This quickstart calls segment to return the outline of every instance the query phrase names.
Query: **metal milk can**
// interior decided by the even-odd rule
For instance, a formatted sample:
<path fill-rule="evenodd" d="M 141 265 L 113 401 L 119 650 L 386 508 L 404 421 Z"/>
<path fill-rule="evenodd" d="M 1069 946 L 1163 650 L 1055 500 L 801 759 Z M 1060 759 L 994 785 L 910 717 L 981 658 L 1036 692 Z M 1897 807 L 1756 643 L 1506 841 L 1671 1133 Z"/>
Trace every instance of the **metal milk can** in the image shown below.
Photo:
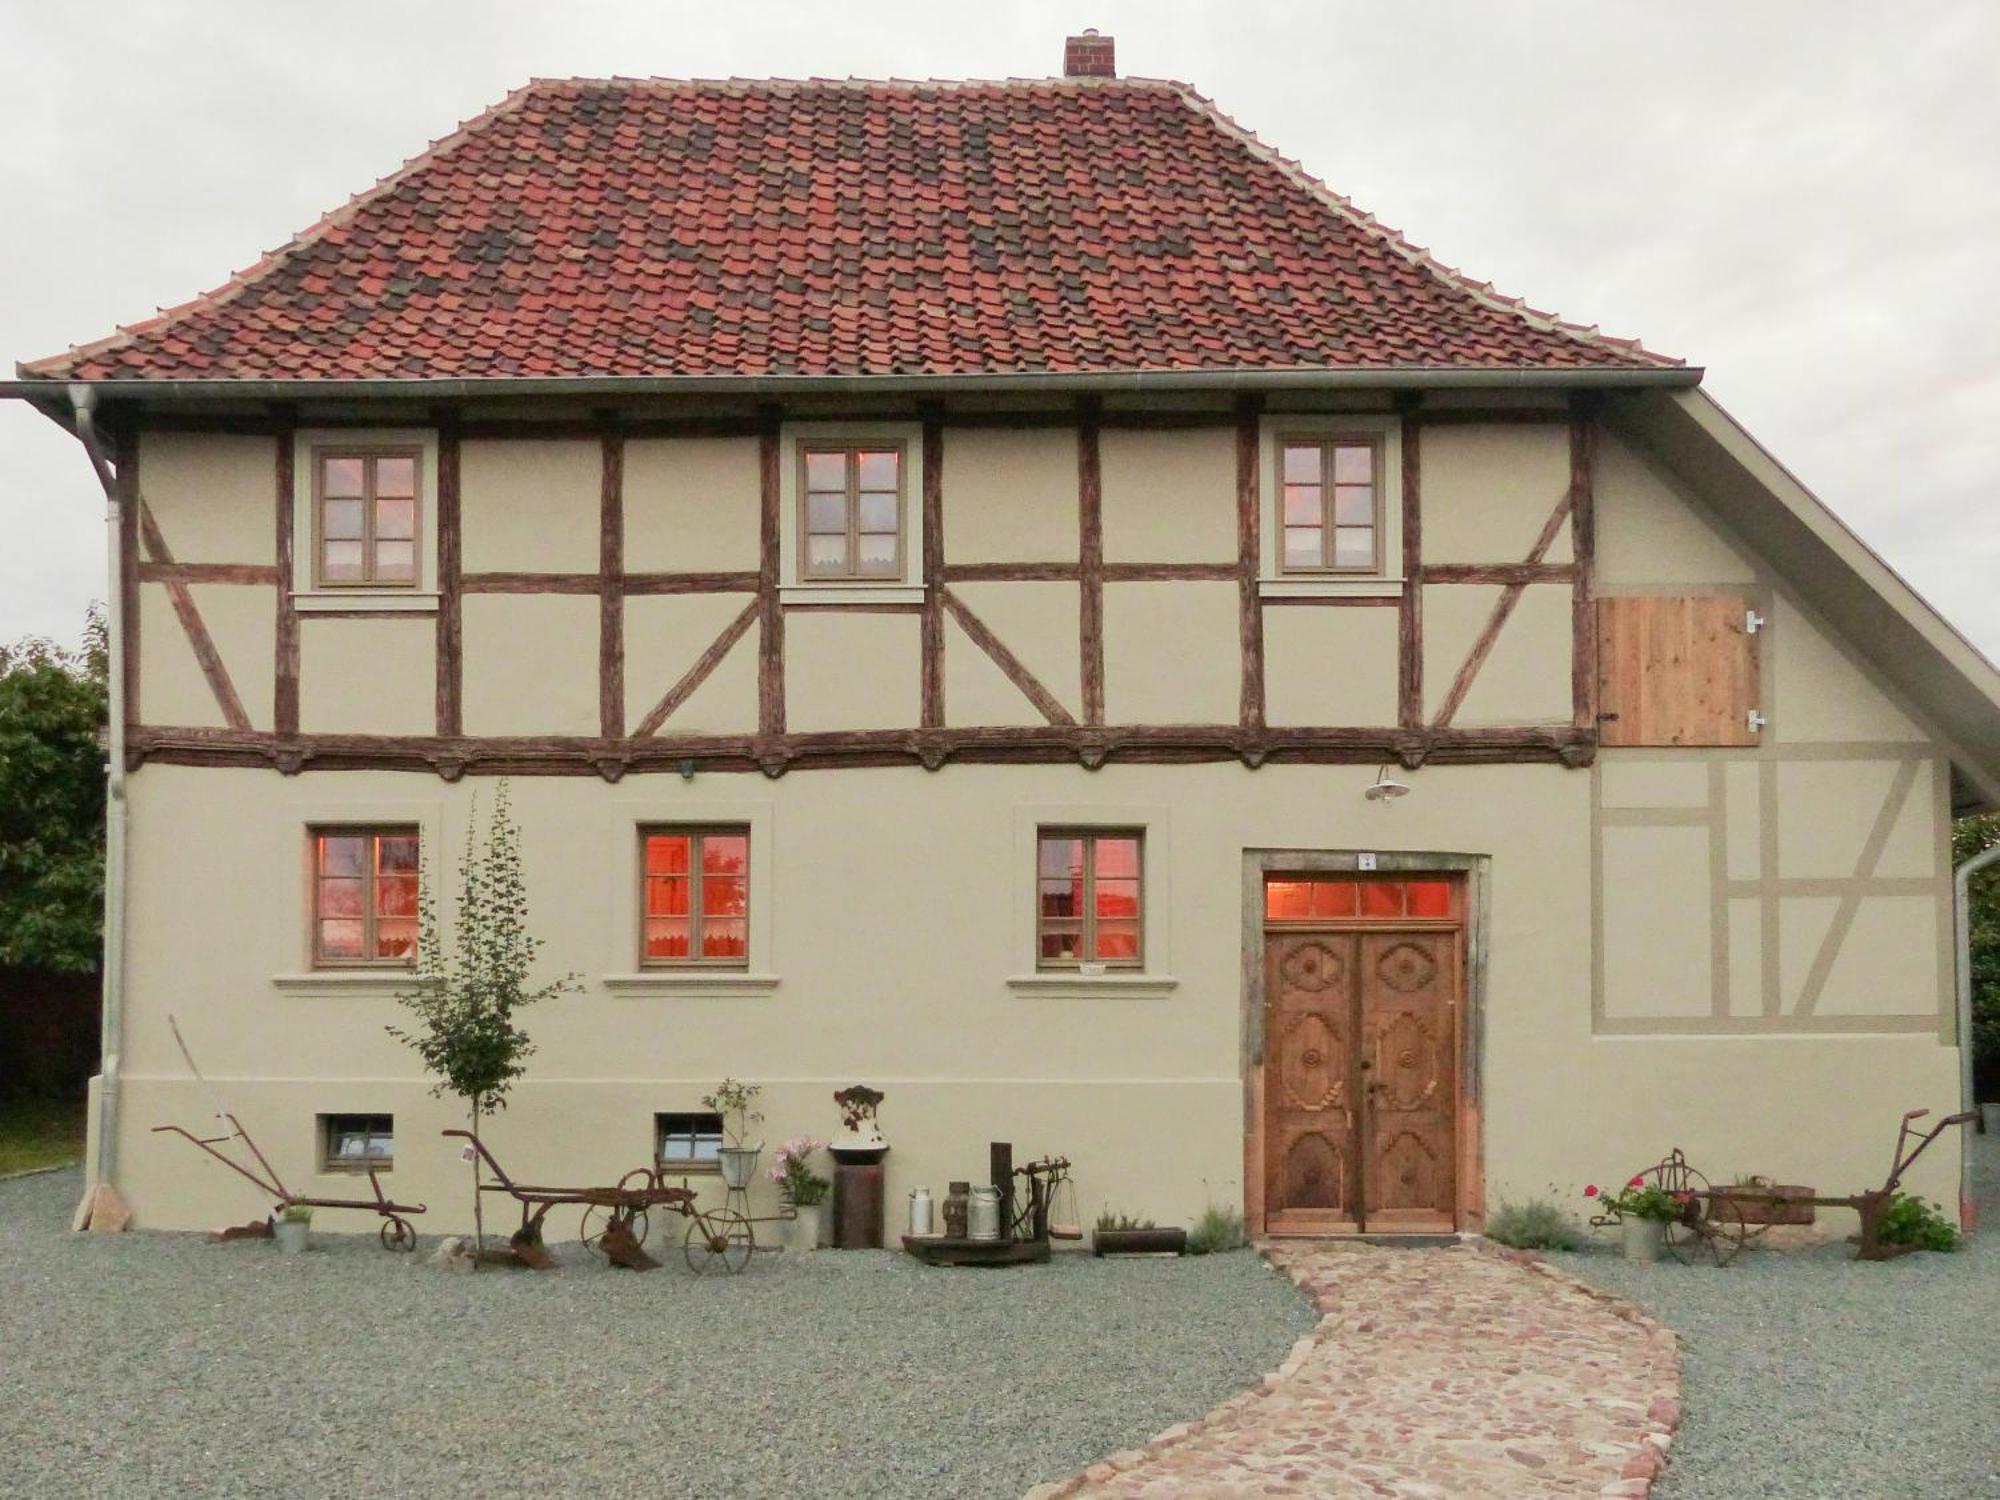
<path fill-rule="evenodd" d="M 968 1238 L 975 1240 L 996 1240 L 1001 1237 L 999 1188 L 991 1185 L 980 1185 L 972 1188 L 970 1192 L 968 1218 Z"/>
<path fill-rule="evenodd" d="M 929 1236 L 933 1234 L 933 1202 L 931 1193 L 927 1187 L 920 1186 L 909 1192 L 908 1233 L 914 1236 Z"/>

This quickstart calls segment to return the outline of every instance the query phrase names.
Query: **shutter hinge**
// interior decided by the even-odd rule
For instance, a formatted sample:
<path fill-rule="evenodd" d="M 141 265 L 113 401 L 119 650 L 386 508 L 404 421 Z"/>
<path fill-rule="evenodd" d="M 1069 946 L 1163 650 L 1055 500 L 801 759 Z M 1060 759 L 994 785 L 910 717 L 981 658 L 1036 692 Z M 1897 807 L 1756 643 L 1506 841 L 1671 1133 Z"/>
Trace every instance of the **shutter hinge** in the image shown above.
<path fill-rule="evenodd" d="M 1754 636 L 1767 622 L 1765 618 L 1753 609 L 1746 610 L 1745 621 L 1745 633 Z"/>
<path fill-rule="evenodd" d="M 1748 730 L 1753 734 L 1761 732 L 1767 725 L 1766 717 L 1754 708 L 1746 711 L 1746 719 Z"/>

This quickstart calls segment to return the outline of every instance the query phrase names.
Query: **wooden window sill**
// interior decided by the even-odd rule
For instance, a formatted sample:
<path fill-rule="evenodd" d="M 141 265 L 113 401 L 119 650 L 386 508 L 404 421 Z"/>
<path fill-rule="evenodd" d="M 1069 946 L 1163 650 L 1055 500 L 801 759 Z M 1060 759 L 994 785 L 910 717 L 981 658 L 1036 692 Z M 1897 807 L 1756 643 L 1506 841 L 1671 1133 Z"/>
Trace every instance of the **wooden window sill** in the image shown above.
<path fill-rule="evenodd" d="M 1173 976 L 1131 971 L 1113 971 L 1100 974 L 1085 974 L 1078 972 L 1045 971 L 1011 976 L 1004 982 L 1014 993 L 1062 999 L 1079 998 L 1142 998 L 1168 995 L 1178 987 L 1179 979 Z"/>
<path fill-rule="evenodd" d="M 415 970 L 402 968 L 359 968 L 335 969 L 273 975 L 270 982 L 278 991 L 302 993 L 373 992 L 392 994 L 409 990 L 418 982 Z"/>
<path fill-rule="evenodd" d="M 353 589 L 296 591 L 292 595 L 294 609 L 302 613 L 328 613 L 393 611 L 419 613 L 436 612 L 439 606 L 438 593 L 405 588 L 381 589 L 358 587 Z"/>
<path fill-rule="evenodd" d="M 1266 598 L 1374 597 L 1395 597 L 1403 593 L 1403 578 L 1380 575 L 1336 575 L 1316 576 L 1301 574 L 1289 574 L 1280 576 L 1261 576 L 1258 581 L 1259 595 Z"/>
<path fill-rule="evenodd" d="M 898 580 L 873 581 L 857 580 L 782 584 L 779 589 L 781 603 L 790 605 L 801 604 L 921 604 L 925 602 L 926 590 L 922 584 L 911 584 Z"/>
<path fill-rule="evenodd" d="M 602 975 L 601 982 L 611 993 L 645 998 L 721 998 L 765 996 L 773 993 L 781 983 L 778 975 L 726 970 L 662 970 Z"/>

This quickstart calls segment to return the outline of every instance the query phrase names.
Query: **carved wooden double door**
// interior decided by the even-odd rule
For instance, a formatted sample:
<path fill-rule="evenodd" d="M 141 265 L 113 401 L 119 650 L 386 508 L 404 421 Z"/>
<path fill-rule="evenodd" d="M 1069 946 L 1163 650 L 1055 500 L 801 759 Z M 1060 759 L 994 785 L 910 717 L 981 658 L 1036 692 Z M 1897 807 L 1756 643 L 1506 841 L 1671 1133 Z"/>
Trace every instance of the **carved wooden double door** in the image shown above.
<path fill-rule="evenodd" d="M 1454 927 L 1405 930 L 1291 930 L 1267 932 L 1264 1061 L 1265 1227 L 1272 1233 L 1413 1232 L 1454 1229 L 1457 1176 L 1459 933 Z"/>

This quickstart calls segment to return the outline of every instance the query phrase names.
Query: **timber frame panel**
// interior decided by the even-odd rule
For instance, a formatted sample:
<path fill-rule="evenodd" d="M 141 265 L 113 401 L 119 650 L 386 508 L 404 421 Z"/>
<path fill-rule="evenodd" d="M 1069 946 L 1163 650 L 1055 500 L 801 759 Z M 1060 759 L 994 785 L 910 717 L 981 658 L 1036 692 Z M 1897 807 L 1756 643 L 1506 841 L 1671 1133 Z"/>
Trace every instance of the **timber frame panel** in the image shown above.
<path fill-rule="evenodd" d="M 1406 392 L 1391 404 L 1399 423 L 1401 587 L 1378 594 L 1295 597 L 1262 594 L 1263 504 L 1260 444 L 1269 422 L 1286 416 L 1251 394 L 1218 411 L 1121 411 L 1090 395 L 1049 411 L 949 413 L 935 400 L 886 414 L 921 424 L 919 472 L 921 602 L 788 600 L 780 567 L 782 424 L 789 414 L 773 403 L 734 417 L 646 419 L 610 411 L 551 421 L 464 420 L 454 408 L 428 413 L 438 435 L 435 726 L 429 737 L 299 732 L 299 613 L 284 584 L 299 539 L 288 506 L 300 413 L 288 403 L 266 418 L 146 418 L 144 430 L 257 432 L 273 436 L 276 564 L 176 563 L 141 506 L 126 509 L 128 763 L 402 769 L 456 779 L 465 774 L 602 775 L 696 767 L 780 775 L 790 768 L 914 764 L 935 770 L 948 761 L 1104 764 L 1108 761 L 1360 763 L 1591 762 L 1598 746 L 1590 476 L 1598 415 L 1587 397 L 1564 409 L 1433 410 Z M 594 596 L 598 603 L 597 735 L 468 736 L 463 732 L 463 596 L 541 593 Z M 1105 716 L 1105 584 L 1132 581 L 1234 582 L 1238 596 L 1238 707 L 1234 723 L 1110 725 Z M 1536 546 L 1523 562 L 1424 564 L 1421 449 L 1426 428 L 1471 422 L 1569 424 L 1572 479 Z M 602 457 L 596 572 L 465 572 L 462 564 L 460 443 L 466 436 L 594 441 Z M 757 438 L 760 553 L 755 571 L 628 572 L 624 566 L 624 444 L 643 436 Z M 1077 560 L 949 563 L 945 548 L 944 447 L 947 427 L 1067 428 L 1076 435 Z M 1099 434 L 1106 428 L 1229 433 L 1235 448 L 1236 557 L 1230 562 L 1106 562 Z M 919 721 L 912 729 L 790 733 L 786 721 L 784 614 L 813 609 L 908 613 L 920 616 Z M 1265 719 L 1265 609 L 1391 607 L 1398 612 L 1394 723 L 1272 728 Z M 1576 620 L 1570 723 L 1459 727 L 1452 720 L 1518 596 L 1529 587 L 1568 587 Z M 1005 581 L 1075 583 L 1081 711 L 1073 713 L 951 586 Z M 642 716 L 625 702 L 626 600 L 636 595 L 741 594 L 745 605 Z M 139 706 L 138 582 L 165 584 L 222 709 L 223 729 L 145 724 Z M 191 583 L 273 587 L 278 628 L 272 731 L 257 731 L 240 705 L 186 590 Z M 1437 714 L 1424 716 L 1423 588 L 1458 583 L 1500 584 L 1503 598 Z M 1025 726 L 951 727 L 943 685 L 948 616 L 1047 722 Z M 674 735 L 670 719 L 754 626 L 757 634 L 757 714 L 754 732 Z M 138 496 L 137 425 L 118 428 L 121 480 Z M 1548 544 L 1567 520 L 1576 560 L 1547 563 Z"/>

